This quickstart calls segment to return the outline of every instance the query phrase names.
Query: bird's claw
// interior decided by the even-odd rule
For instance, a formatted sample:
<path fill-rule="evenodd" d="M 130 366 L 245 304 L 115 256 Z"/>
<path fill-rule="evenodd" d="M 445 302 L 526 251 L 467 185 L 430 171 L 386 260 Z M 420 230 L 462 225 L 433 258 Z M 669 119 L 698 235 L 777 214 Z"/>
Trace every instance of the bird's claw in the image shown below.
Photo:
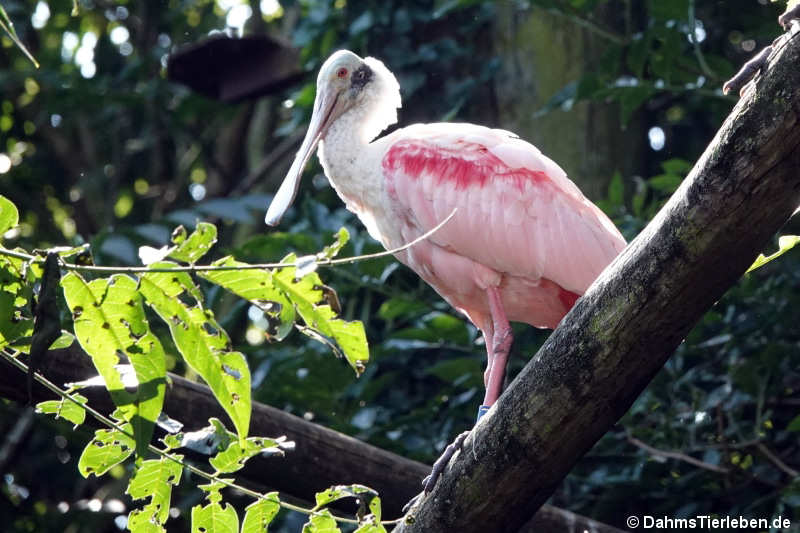
<path fill-rule="evenodd" d="M 461 449 L 466 438 L 470 432 L 466 431 L 457 436 L 455 440 L 445 448 L 441 456 L 437 459 L 432 468 L 431 472 L 422 482 L 424 496 L 432 491 L 441 475 L 454 454 Z"/>
<path fill-rule="evenodd" d="M 757 55 L 745 63 L 735 76 L 726 82 L 723 86 L 723 93 L 727 95 L 731 92 L 736 91 L 743 95 L 745 86 L 751 81 L 766 62 L 769 55 L 772 51 L 772 46 L 770 45 L 761 50 Z"/>
<path fill-rule="evenodd" d="M 791 9 L 782 14 L 778 19 L 779 23 L 785 31 L 788 31 L 791 25 L 792 21 L 800 19 L 800 3 Z"/>
<path fill-rule="evenodd" d="M 402 512 L 405 514 L 418 505 L 422 500 L 426 496 L 432 491 L 445 468 L 454 454 L 462 448 L 464 441 L 471 431 L 465 431 L 458 435 L 451 444 L 447 446 L 440 457 L 436 460 L 431 469 L 431 473 L 422 480 L 423 491 L 415 496 L 402 508 Z"/>
<path fill-rule="evenodd" d="M 755 56 L 744 64 L 740 70 L 729 80 L 723 86 L 723 93 L 726 95 L 734 91 L 739 92 L 740 96 L 744 94 L 745 89 L 750 82 L 766 63 L 778 39 L 776 39 L 773 43 L 762 50 Z M 793 22 L 797 22 L 800 17 L 800 3 L 798 5 L 782 14 L 778 19 L 779 24 L 787 32 L 791 27 Z"/>

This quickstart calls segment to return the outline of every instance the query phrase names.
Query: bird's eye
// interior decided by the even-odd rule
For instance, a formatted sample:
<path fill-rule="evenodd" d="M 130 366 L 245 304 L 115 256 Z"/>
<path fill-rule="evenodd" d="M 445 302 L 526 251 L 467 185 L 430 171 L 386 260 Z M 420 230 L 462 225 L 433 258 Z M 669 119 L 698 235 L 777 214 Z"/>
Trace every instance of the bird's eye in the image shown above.
<path fill-rule="evenodd" d="M 337 77 L 340 78 L 344 78 L 347 76 L 348 72 L 349 71 L 345 68 L 340 68 L 337 72 Z"/>

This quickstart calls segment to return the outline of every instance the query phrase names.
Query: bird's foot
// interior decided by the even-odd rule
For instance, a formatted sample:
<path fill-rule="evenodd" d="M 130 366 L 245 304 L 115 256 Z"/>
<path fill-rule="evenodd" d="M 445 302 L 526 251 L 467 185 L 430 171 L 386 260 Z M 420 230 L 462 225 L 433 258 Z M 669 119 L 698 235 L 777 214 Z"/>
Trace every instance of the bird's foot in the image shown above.
<path fill-rule="evenodd" d="M 745 88 L 747 85 L 763 67 L 772 51 L 772 44 L 761 50 L 757 55 L 745 63 L 739 71 L 729 80 L 723 86 L 723 93 L 727 95 L 732 92 L 738 91 L 740 96 L 744 94 Z"/>
<path fill-rule="evenodd" d="M 423 491 L 426 495 L 432 491 L 437 482 L 453 455 L 463 447 L 463 444 L 470 431 L 465 431 L 458 435 L 453 442 L 446 447 L 442 454 L 433 465 L 431 472 L 422 482 Z"/>
<path fill-rule="evenodd" d="M 758 54 L 748 61 L 743 66 L 734 76 L 723 85 L 723 93 L 728 94 L 734 91 L 738 91 L 740 95 L 743 95 L 748 85 L 765 64 L 775 45 L 780 37 L 770 45 L 761 50 Z M 793 23 L 797 23 L 800 18 L 800 3 L 798 5 L 782 14 L 779 18 L 778 21 L 785 31 L 789 31 L 792 27 Z"/>
<path fill-rule="evenodd" d="M 423 479 L 422 483 L 423 491 L 410 500 L 402 509 L 403 513 L 407 513 L 411 509 L 415 507 L 420 501 L 432 491 L 441 475 L 452 457 L 458 451 L 462 449 L 464 441 L 471 431 L 465 431 L 458 435 L 453 442 L 446 447 L 442 454 L 435 462 L 432 467 L 431 473 Z"/>

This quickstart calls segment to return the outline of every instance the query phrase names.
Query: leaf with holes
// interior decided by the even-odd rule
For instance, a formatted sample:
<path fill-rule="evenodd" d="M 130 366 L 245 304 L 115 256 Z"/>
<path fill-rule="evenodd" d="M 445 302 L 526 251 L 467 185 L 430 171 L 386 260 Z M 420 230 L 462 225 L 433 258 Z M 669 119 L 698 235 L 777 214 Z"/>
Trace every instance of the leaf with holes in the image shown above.
<path fill-rule="evenodd" d="M 343 355 L 359 376 L 363 372 L 369 357 L 367 342 L 363 324 L 357 321 L 348 322 L 338 317 L 329 304 L 323 304 L 324 298 L 323 285 L 318 275 L 313 272 L 296 280 L 296 268 L 290 266 L 279 269 L 273 276 L 274 282 L 290 299 L 312 333 L 316 333 L 331 341 L 331 345 L 338 355 Z M 283 259 L 283 263 L 293 263 L 296 259 L 294 255 L 290 255 Z"/>
<path fill-rule="evenodd" d="M 84 449 L 78 463 L 79 472 L 85 477 L 93 474 L 99 477 L 116 465 L 128 458 L 135 451 L 135 443 L 133 439 L 124 433 L 115 429 L 96 430 L 94 437 Z M 126 422 L 121 428 L 132 434 L 132 426 Z"/>
<path fill-rule="evenodd" d="M 367 486 L 356 484 L 350 485 L 340 485 L 332 487 L 315 495 L 315 500 L 316 504 L 313 510 L 317 510 L 335 501 L 345 498 L 355 498 L 359 503 L 359 508 L 356 514 L 359 518 L 359 522 L 365 521 L 375 523 L 379 523 L 381 518 L 381 502 L 377 492 Z"/>
<path fill-rule="evenodd" d="M 245 514 L 241 528 L 241 533 L 267 533 L 268 527 L 280 509 L 279 493 L 275 492 L 270 492 L 261 499 L 249 505 L 245 510 Z"/>
<path fill-rule="evenodd" d="M 244 442 L 249 430 L 251 407 L 251 385 L 250 372 L 243 354 L 231 350 L 231 343 L 227 334 L 217 322 L 212 312 L 202 307 L 202 297 L 188 274 L 180 272 L 146 273 L 141 276 L 140 290 L 147 302 L 168 326 L 174 342 L 187 364 L 203 378 L 234 423 L 240 442 Z M 175 263 L 162 262 L 151 265 L 152 269 L 176 267 Z M 183 301 L 187 296 L 193 299 L 191 306 Z"/>
<path fill-rule="evenodd" d="M 349 241 L 350 237 L 349 233 L 343 226 L 336 234 L 334 242 L 324 247 L 322 251 L 318 254 L 318 257 L 323 258 L 330 259 L 336 256 Z"/>
<path fill-rule="evenodd" d="M 284 339 L 292 329 L 295 321 L 295 312 L 294 307 L 279 288 L 275 286 L 272 272 L 268 270 L 225 270 L 200 272 L 200 276 L 228 290 L 249 301 L 263 311 L 269 322 L 271 336 L 280 341 Z M 231 257 L 225 257 L 213 263 L 214 266 L 246 267 L 247 263 L 238 262 Z"/>
<path fill-rule="evenodd" d="M 0 256 L 0 309 L 4 311 L 0 313 L 0 349 L 22 339 L 29 339 L 33 333 L 33 318 L 31 312 L 30 304 L 32 297 L 33 273 L 31 269 L 27 269 L 28 279 L 26 279 L 26 266 L 22 259 L 4 256 Z M 20 346 L 19 351 L 27 352 L 24 348 Z"/>
<path fill-rule="evenodd" d="M 63 398 L 59 400 L 42 401 L 36 405 L 36 413 L 52 414 L 57 418 L 63 418 L 75 424 L 76 427 L 85 421 L 85 409 L 71 400 Z M 71 395 L 78 403 L 85 404 L 88 398 L 76 393 Z"/>
<path fill-rule="evenodd" d="M 228 446 L 209 460 L 210 464 L 220 473 L 227 473 L 234 472 L 242 468 L 247 460 L 255 455 L 262 453 L 273 455 L 283 455 L 284 449 L 293 447 L 294 443 L 290 441 L 286 443 L 285 438 L 274 439 L 259 437 L 251 437 L 245 440 L 244 446 L 238 441 L 231 442 Z"/>
<path fill-rule="evenodd" d="M 187 237 L 182 225 L 174 231 L 172 241 L 175 247 L 168 255 L 171 258 L 188 263 L 193 264 L 200 258 L 207 253 L 217 240 L 217 228 L 212 224 L 204 222 L 199 222 L 194 232 Z"/>
<path fill-rule="evenodd" d="M 373 517 L 368 517 L 364 522 L 360 524 L 358 528 L 353 533 L 387 533 L 387 531 L 382 524 Z"/>
<path fill-rule="evenodd" d="M 332 514 L 327 509 L 325 510 L 311 515 L 308 522 L 303 526 L 302 533 L 341 533 L 336 521 Z"/>
<path fill-rule="evenodd" d="M 204 506 L 198 505 L 192 508 L 191 517 L 192 524 L 191 529 L 192 533 L 238 533 L 239 527 L 238 515 L 235 510 L 231 505 L 227 504 L 224 507 L 217 502 L 213 502 Z"/>
<path fill-rule="evenodd" d="M 131 511 L 128 518 L 128 524 L 131 531 L 136 531 L 130 524 L 148 523 L 161 526 L 168 520 L 172 487 L 179 483 L 182 471 L 182 465 L 174 461 L 163 458 L 159 460 L 144 460 L 134 473 L 125 492 L 135 500 L 150 498 L 149 502 L 141 509 L 136 509 Z M 184 456 L 176 455 L 175 459 L 182 460 Z"/>
<path fill-rule="evenodd" d="M 152 435 L 154 426 L 163 406 L 166 377 L 165 355 L 160 341 L 153 335 L 147 322 L 136 282 L 130 276 L 116 275 L 87 282 L 73 271 L 62 277 L 61 283 L 67 304 L 73 316 L 75 334 L 81 346 L 90 356 L 96 369 L 104 381 L 116 406 L 121 409 L 123 418 L 133 425 L 137 452 L 140 456 L 145 454 Z M 122 362 L 120 358 L 127 358 L 133 367 L 138 385 L 131 390 L 127 389 L 116 366 Z"/>

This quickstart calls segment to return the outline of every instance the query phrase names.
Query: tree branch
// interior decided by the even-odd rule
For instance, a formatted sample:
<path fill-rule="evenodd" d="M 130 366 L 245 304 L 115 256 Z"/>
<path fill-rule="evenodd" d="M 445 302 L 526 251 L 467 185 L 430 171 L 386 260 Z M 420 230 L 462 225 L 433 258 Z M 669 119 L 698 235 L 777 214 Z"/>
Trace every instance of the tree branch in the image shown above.
<path fill-rule="evenodd" d="M 740 278 L 757 254 L 800 204 L 800 128 L 797 124 L 800 107 L 800 41 L 786 37 L 777 45 L 768 69 L 738 103 L 680 188 L 651 222 L 589 289 L 463 444 L 467 453 L 456 453 L 434 490 L 412 512 L 415 518 L 397 527 L 394 532 L 515 532 L 551 494 L 575 463 L 626 411 L 701 316 Z"/>

